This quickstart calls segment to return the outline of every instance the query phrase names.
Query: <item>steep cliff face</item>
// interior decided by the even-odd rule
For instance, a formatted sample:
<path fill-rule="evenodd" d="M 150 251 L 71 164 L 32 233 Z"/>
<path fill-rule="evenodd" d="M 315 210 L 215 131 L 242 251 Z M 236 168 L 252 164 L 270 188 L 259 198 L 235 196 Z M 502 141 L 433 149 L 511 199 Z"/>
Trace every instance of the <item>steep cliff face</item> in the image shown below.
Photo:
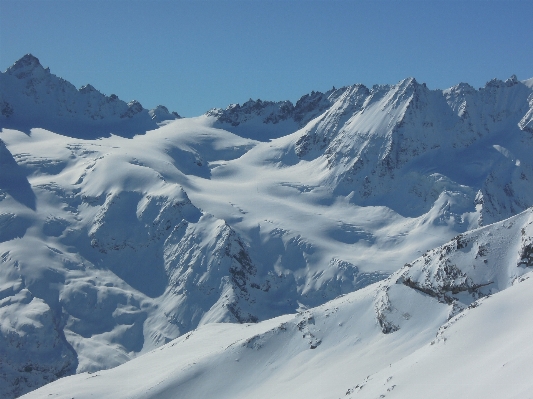
<path fill-rule="evenodd" d="M 431 250 L 410 264 L 402 274 L 403 284 L 408 285 L 429 293 L 444 302 L 459 302 L 467 306 L 477 299 L 505 289 L 519 280 L 523 274 L 529 272 L 532 265 L 531 254 L 531 243 L 533 219 L 531 209 L 521 214 L 502 222 L 457 236 L 453 241 L 441 247 Z"/>
<path fill-rule="evenodd" d="M 252 291 L 261 289 L 256 282 L 257 269 L 250 257 L 247 246 L 233 229 L 222 220 L 218 220 L 209 215 L 205 215 L 194 225 L 184 222 L 175 227 L 165 244 L 165 263 L 169 281 L 169 292 L 176 297 L 176 302 L 172 306 L 173 310 L 168 316 L 172 322 L 179 326 L 182 331 L 188 331 L 200 324 L 212 322 L 255 322 L 259 320 L 258 309 L 254 309 L 255 295 Z"/>

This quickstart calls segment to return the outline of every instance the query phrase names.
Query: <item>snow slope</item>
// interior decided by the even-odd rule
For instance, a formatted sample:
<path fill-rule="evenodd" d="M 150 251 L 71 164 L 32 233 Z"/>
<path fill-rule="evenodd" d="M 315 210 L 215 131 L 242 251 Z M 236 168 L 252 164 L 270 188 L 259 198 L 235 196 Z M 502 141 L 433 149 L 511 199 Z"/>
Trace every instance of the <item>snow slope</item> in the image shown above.
<path fill-rule="evenodd" d="M 101 94 L 90 86 L 79 90 L 42 67 L 34 56 L 27 55 L 0 76 L 0 128 L 0 311 L 0 386 L 0 396 L 15 397 L 65 375 L 113 368 L 203 326 L 237 334 L 239 326 L 208 327 L 214 323 L 254 323 L 329 304 L 330 299 L 355 292 L 359 308 L 378 342 L 384 333 L 402 330 L 397 314 L 371 312 L 377 291 L 363 289 L 394 274 L 408 263 L 413 265 L 398 287 L 399 296 L 430 295 L 432 306 L 448 315 L 459 312 L 483 295 L 504 289 L 528 267 L 529 232 L 522 237 L 524 261 L 519 273 L 468 274 L 433 260 L 424 270 L 415 259 L 463 233 L 516 215 L 533 205 L 530 117 L 533 89 L 529 81 L 493 80 L 477 91 L 464 83 L 444 91 L 432 90 L 410 78 L 397 84 L 368 87 L 358 85 L 305 95 L 294 105 L 289 102 L 250 101 L 195 118 L 178 119 L 162 106 L 150 111 Z M 488 254 L 488 266 L 496 268 L 499 252 L 479 248 L 488 238 L 478 232 L 467 244 L 458 238 L 455 245 Z M 444 272 L 455 276 L 453 282 L 425 277 Z M 387 308 L 387 292 L 378 291 L 383 310 Z M 305 345 L 317 345 L 315 332 L 310 333 Z M 425 321 L 441 327 L 443 318 Z M 521 234 L 512 229 L 511 241 Z"/>
<path fill-rule="evenodd" d="M 523 249 L 531 246 L 533 213 L 529 211 L 509 220 L 468 233 L 426 254 L 385 280 L 312 309 L 254 324 L 208 324 L 164 346 L 114 369 L 64 378 L 23 397 L 26 398 L 54 397 L 61 398 L 179 398 L 202 397 L 233 398 L 319 398 L 393 398 L 462 397 L 475 398 L 498 397 L 528 397 L 533 388 L 527 367 L 533 355 L 530 293 L 532 288 L 531 269 L 523 261 Z M 427 287 L 406 282 L 408 278 L 417 279 L 423 273 Z M 463 284 L 469 281 L 478 282 L 493 281 L 482 288 Z M 454 263 L 455 270 L 446 266 Z M 464 275 L 458 278 L 456 270 Z"/>

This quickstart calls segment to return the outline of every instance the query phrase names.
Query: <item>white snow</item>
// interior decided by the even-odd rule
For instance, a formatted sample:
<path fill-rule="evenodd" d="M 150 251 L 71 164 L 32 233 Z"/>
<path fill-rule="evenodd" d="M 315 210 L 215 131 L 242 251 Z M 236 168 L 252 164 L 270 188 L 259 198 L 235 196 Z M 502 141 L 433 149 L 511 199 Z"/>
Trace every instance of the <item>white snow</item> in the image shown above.
<path fill-rule="evenodd" d="M 398 284 L 391 285 L 388 292 L 392 306 L 402 320 L 401 329 L 391 334 L 383 335 L 376 324 L 372 305 L 378 285 L 374 285 L 294 316 L 288 315 L 253 325 L 209 324 L 154 351 L 114 369 L 64 378 L 25 396 L 29 398 L 51 397 L 102 398 L 179 398 L 202 397 L 233 398 L 310 398 L 373 398 L 382 396 L 394 398 L 461 397 L 477 398 L 496 397 L 527 397 L 533 386 L 527 368 L 533 352 L 529 337 L 532 333 L 531 309 L 528 305 L 532 283 L 528 273 L 520 283 L 481 301 L 447 322 L 449 306 L 417 291 Z"/>
<path fill-rule="evenodd" d="M 148 112 L 136 101 L 127 104 L 88 85 L 79 90 L 42 67 L 34 57 L 26 56 L 0 77 L 0 169 L 0 359 L 0 394 L 12 398 L 64 375 L 79 373 L 46 386 L 27 397 L 47 397 L 48 393 L 76 397 L 350 397 L 428 397 L 451 372 L 473 397 L 483 397 L 494 381 L 509 385 L 496 368 L 506 355 L 484 355 L 482 341 L 473 360 L 459 362 L 464 372 L 453 374 L 455 357 L 460 358 L 473 333 L 487 330 L 495 311 L 508 307 L 507 291 L 525 299 L 524 279 L 533 264 L 531 220 L 533 165 L 531 155 L 532 88 L 528 81 L 494 80 L 478 91 L 464 83 L 444 91 L 431 91 L 411 77 L 393 85 L 367 87 L 357 85 L 304 96 L 298 103 L 251 101 L 194 118 L 180 118 L 162 106 Z M 525 308 L 518 308 L 514 327 L 529 331 Z M 493 330 L 486 341 L 504 344 L 509 338 L 506 332 Z M 416 391 L 416 372 L 435 382 Z M 492 380 L 472 370 L 490 363 Z M 521 395 L 522 375 L 517 374 L 513 395 Z M 433 359 L 442 359 L 451 341 L 450 359 L 431 366 Z M 439 395 L 459 395 L 457 387 L 439 390 Z"/>

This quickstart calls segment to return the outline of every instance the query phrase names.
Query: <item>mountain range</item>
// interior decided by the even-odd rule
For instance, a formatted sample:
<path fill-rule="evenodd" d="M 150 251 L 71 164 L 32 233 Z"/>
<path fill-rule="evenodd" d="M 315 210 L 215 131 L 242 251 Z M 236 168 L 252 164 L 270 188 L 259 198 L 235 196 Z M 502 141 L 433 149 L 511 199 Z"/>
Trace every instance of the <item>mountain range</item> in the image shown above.
<path fill-rule="evenodd" d="M 79 89 L 45 69 L 34 56 L 26 55 L 0 75 L 0 394 L 5 398 L 77 397 L 149 398 L 232 397 L 473 397 L 526 397 L 533 387 L 526 371 L 533 354 L 527 337 L 533 332 L 527 304 L 533 255 L 533 161 L 533 80 L 494 79 L 478 90 L 463 82 L 447 90 L 432 90 L 410 77 L 394 85 L 356 85 L 303 95 L 296 103 L 252 100 L 186 119 L 162 106 L 147 111 L 137 101 L 125 102 L 114 95 L 106 96 L 88 84 Z"/>

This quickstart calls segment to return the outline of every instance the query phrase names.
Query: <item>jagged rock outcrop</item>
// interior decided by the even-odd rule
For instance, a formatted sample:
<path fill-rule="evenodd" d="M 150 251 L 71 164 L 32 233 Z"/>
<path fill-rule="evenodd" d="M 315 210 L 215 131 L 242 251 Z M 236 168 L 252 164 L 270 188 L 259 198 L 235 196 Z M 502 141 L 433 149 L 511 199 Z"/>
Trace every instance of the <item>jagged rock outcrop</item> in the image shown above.
<path fill-rule="evenodd" d="M 220 322 L 256 322 L 259 318 L 249 301 L 255 302 L 253 291 L 260 289 L 256 281 L 257 269 L 250 257 L 248 248 L 234 230 L 224 222 L 205 214 L 195 225 L 185 221 L 175 226 L 165 243 L 165 265 L 169 279 L 169 292 L 175 296 L 177 301 L 167 316 L 172 323 L 178 325 L 181 331 L 185 332 L 201 324 L 215 321 Z"/>
<path fill-rule="evenodd" d="M 289 101 L 274 102 L 251 99 L 242 104 L 232 104 L 225 109 L 213 109 L 208 111 L 206 115 L 215 119 L 214 126 L 222 128 L 250 138 L 263 141 L 284 136 L 296 130 L 324 112 L 349 88 L 344 87 L 339 89 L 334 88 L 324 93 L 314 91 L 301 97 L 295 104 Z"/>
<path fill-rule="evenodd" d="M 390 290 L 400 290 L 394 285 L 400 285 L 432 297 L 449 306 L 449 319 L 470 307 L 477 306 L 476 301 L 504 290 L 516 283 L 521 281 L 524 275 L 532 270 L 533 262 L 533 210 L 530 209 L 509 219 L 459 235 L 444 245 L 426 252 L 420 257 L 409 263 L 383 283 L 375 302 L 376 318 L 383 332 L 387 334 L 397 331 L 408 317 L 399 317 L 398 310 L 403 305 L 395 303 L 390 297 Z"/>

